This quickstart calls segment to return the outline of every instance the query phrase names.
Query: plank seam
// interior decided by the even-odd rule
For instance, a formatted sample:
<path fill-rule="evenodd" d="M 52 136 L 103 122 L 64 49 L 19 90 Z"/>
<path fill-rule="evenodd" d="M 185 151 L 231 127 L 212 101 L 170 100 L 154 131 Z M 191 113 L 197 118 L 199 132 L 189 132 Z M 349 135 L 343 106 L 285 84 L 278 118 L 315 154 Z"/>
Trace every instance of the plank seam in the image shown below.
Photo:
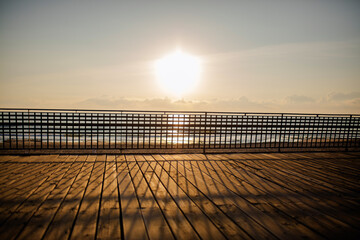
<path fill-rule="evenodd" d="M 97 218 L 95 230 L 95 239 L 97 239 L 97 235 L 99 230 L 98 228 L 99 228 L 100 215 L 101 211 L 101 204 L 102 200 L 103 192 L 105 177 L 106 167 L 106 163 L 107 155 L 105 155 L 105 161 L 101 161 L 104 162 L 104 166 L 103 177 L 101 187 L 99 203 Z"/>
<path fill-rule="evenodd" d="M 120 191 L 119 183 L 117 177 L 118 179 L 119 173 L 118 167 L 118 163 L 117 159 L 120 157 L 117 155 L 116 155 L 114 160 L 116 168 L 116 180 L 118 196 L 119 208 L 119 215 L 120 229 L 121 239 L 124 240 L 125 240 L 124 231 L 123 221 L 122 210 L 121 200 Z"/>
<path fill-rule="evenodd" d="M 150 238 L 146 224 L 142 211 L 142 209 L 140 201 L 138 197 L 138 195 L 136 187 L 133 180 L 133 175 L 132 177 L 131 172 L 130 170 L 128 161 L 126 155 L 124 155 L 125 160 L 129 175 L 131 179 L 132 184 L 134 189 L 136 198 L 138 202 L 139 208 L 140 214 L 141 212 L 141 216 L 143 220 L 143 221 L 147 236 L 148 239 L 150 239 Z"/>
<path fill-rule="evenodd" d="M 85 188 L 80 202 L 79 205 L 77 212 L 73 221 L 72 225 L 70 229 L 70 234 L 69 232 L 68 240 L 72 238 L 71 237 L 73 232 L 74 226 L 75 228 L 76 221 L 82 205 L 83 200 L 85 196 L 86 191 L 88 187 L 90 180 L 94 170 L 95 165 L 95 161 L 90 163 L 94 163 L 93 164 L 88 180 Z"/>

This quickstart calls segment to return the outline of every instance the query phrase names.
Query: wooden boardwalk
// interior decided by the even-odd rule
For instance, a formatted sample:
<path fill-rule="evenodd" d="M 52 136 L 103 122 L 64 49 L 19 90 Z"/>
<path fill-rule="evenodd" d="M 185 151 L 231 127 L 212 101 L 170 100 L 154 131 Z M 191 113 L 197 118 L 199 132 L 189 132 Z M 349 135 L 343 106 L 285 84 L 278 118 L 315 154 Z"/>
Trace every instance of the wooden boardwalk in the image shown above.
<path fill-rule="evenodd" d="M 64 155 L 0 156 L 0 239 L 177 239 L 354 239 L 360 239 L 360 153 L 326 153 L 321 153 L 214 154 L 140 155 Z"/>

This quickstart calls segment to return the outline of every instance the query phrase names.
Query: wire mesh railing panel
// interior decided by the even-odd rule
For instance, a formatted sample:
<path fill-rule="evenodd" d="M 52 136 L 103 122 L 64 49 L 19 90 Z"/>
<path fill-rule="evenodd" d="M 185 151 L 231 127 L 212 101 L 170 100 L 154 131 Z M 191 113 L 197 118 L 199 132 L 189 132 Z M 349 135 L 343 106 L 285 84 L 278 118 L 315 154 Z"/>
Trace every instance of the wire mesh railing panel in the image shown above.
<path fill-rule="evenodd" d="M 360 148 L 360 134 L 359 130 L 360 120 L 360 115 L 291 114 L 279 113 L 274 114 L 256 113 L 228 113 L 206 112 L 172 112 L 110 111 L 84 110 L 53 110 L 47 109 L 29 110 L 8 109 L 0 111 L 0 149 L 241 149 L 266 148 Z"/>

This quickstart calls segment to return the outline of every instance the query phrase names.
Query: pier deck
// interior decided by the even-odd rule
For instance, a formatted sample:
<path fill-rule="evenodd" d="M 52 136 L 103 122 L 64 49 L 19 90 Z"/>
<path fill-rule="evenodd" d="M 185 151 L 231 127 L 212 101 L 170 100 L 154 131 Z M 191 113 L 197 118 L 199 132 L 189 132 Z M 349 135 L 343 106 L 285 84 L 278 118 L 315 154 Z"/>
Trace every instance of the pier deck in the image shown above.
<path fill-rule="evenodd" d="M 360 153 L 352 152 L 338 152 L 304 153 L 295 153 L 188 154 L 116 155 L 40 155 L 22 156 L 8 155 L 0 157 L 0 239 L 175 239 L 360 239 Z"/>

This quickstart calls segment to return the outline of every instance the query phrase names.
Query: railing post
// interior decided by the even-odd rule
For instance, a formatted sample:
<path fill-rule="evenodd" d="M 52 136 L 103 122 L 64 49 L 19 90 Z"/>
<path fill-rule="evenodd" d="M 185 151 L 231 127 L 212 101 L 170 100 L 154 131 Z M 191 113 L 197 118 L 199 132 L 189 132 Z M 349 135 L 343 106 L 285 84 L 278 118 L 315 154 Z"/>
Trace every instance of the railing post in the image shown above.
<path fill-rule="evenodd" d="M 281 114 L 280 128 L 279 137 L 279 141 L 278 152 L 281 152 L 281 140 L 282 132 L 283 118 L 283 114 Z"/>
<path fill-rule="evenodd" d="M 351 125 L 352 115 L 350 115 L 350 117 L 349 121 L 347 134 L 346 141 L 346 149 L 344 150 L 348 151 L 349 145 L 349 141 L 350 133 Z"/>
<path fill-rule="evenodd" d="M 31 142 L 30 138 L 31 134 L 30 123 L 30 109 L 27 110 L 28 114 L 27 118 L 28 128 L 28 149 L 31 149 Z"/>
<path fill-rule="evenodd" d="M 205 120 L 204 125 L 205 123 L 204 132 L 203 147 L 203 154 L 207 153 L 206 152 L 206 138 L 207 124 L 207 112 L 205 112 Z"/>

